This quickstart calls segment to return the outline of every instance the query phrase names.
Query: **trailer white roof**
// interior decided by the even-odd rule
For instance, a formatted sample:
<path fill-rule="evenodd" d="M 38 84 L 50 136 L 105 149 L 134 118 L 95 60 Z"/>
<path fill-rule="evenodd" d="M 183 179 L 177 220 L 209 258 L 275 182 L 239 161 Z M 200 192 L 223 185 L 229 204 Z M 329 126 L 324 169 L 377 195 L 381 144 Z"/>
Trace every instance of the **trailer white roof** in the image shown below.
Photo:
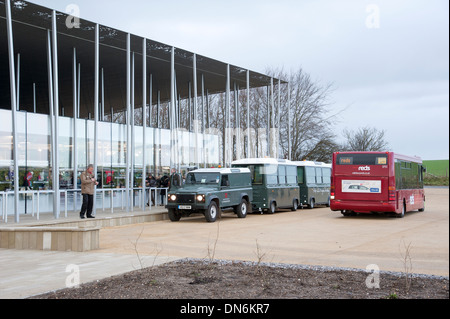
<path fill-rule="evenodd" d="M 250 170 L 247 168 L 207 168 L 203 169 L 199 169 L 189 172 L 192 173 L 215 173 L 224 174 L 243 173 L 250 173 Z"/>
<path fill-rule="evenodd" d="M 281 165 L 279 164 L 286 165 L 290 165 L 295 166 L 297 165 L 293 162 L 288 160 L 271 158 L 252 158 L 248 159 L 243 159 L 232 162 L 232 165 L 256 165 L 260 164 L 275 165 Z"/>
<path fill-rule="evenodd" d="M 332 166 L 332 164 L 329 164 L 321 162 L 305 161 L 295 161 L 297 162 L 293 162 L 298 166 L 309 167 L 320 167 L 331 168 Z"/>

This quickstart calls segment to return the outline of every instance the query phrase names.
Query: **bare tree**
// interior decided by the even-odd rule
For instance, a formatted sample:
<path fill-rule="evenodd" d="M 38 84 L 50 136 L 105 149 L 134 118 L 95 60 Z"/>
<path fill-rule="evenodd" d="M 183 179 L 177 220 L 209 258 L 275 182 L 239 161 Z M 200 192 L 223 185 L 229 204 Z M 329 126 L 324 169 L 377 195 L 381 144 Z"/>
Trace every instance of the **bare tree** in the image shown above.
<path fill-rule="evenodd" d="M 301 68 L 288 74 L 282 71 L 267 71 L 272 75 L 290 82 L 290 105 L 288 105 L 287 96 L 288 85 L 283 85 L 281 91 L 280 138 L 281 155 L 287 158 L 289 153 L 289 134 L 288 125 L 290 120 L 291 126 L 291 154 L 292 160 L 297 161 L 308 160 L 330 162 L 333 152 L 339 150 L 339 146 L 336 142 L 336 136 L 333 131 L 333 126 L 336 122 L 337 114 L 343 111 L 336 111 L 332 109 L 331 96 L 335 88 L 332 83 L 323 84 L 312 79 L 312 77 Z"/>
<path fill-rule="evenodd" d="M 375 128 L 364 127 L 356 130 L 357 131 L 344 130 L 343 134 L 346 139 L 346 144 L 342 147 L 347 151 L 385 151 L 389 150 L 389 143 L 386 141 L 385 136 L 386 132 L 383 130 L 380 131 Z"/>

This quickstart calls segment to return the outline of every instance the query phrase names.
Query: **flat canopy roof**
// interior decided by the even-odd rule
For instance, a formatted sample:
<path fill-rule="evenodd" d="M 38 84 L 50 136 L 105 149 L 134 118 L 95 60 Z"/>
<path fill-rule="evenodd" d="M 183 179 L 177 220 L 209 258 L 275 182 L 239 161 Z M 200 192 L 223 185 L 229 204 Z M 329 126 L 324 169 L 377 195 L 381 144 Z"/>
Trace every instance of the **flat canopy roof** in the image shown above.
<path fill-rule="evenodd" d="M 20 104 L 25 108 L 33 104 L 32 86 L 36 84 L 37 112 L 47 112 L 48 108 L 47 32 L 52 29 L 52 10 L 23 0 L 12 0 L 12 10 L 14 45 L 15 55 L 20 54 L 20 84 L 21 91 Z M 73 52 L 75 47 L 77 63 L 81 68 L 81 101 L 82 107 L 80 116 L 86 115 L 89 104 L 92 109 L 94 92 L 95 23 L 80 18 L 80 28 L 69 29 L 66 25 L 67 13 L 56 12 L 57 16 L 60 107 L 66 107 L 66 114 L 70 115 L 73 102 Z M 125 109 L 126 89 L 126 69 L 127 33 L 107 26 L 99 25 L 100 35 L 100 68 L 104 71 L 105 87 L 105 112 L 109 111 L 111 106 L 117 111 Z M 170 100 L 170 89 L 171 45 L 147 39 L 147 75 L 152 77 L 152 103 L 156 102 L 158 90 L 162 102 Z M 199 82 L 197 95 L 201 95 L 201 80 L 204 76 L 205 90 L 210 94 L 226 92 L 227 63 L 197 54 L 197 77 Z M 10 107 L 9 72 L 5 4 L 5 0 L 0 0 L 0 78 L 0 108 Z M 177 95 L 183 98 L 189 97 L 189 83 L 193 81 L 193 65 L 194 53 L 175 47 L 175 60 Z M 131 34 L 131 50 L 135 58 L 135 107 L 142 106 L 142 67 L 143 37 Z M 231 82 L 231 89 L 234 83 L 242 89 L 247 88 L 247 69 L 230 64 Z M 257 72 L 249 71 L 251 88 L 267 86 L 271 84 L 271 77 Z M 274 79 L 274 83 L 278 84 L 278 79 Z M 282 84 L 288 83 L 281 80 Z"/>

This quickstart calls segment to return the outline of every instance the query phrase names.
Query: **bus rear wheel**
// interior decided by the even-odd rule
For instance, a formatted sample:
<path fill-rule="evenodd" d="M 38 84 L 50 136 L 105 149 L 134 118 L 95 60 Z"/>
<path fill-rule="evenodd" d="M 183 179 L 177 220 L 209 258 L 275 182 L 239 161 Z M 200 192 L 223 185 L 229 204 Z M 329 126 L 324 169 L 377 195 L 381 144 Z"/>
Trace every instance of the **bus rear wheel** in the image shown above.
<path fill-rule="evenodd" d="M 341 214 L 346 217 L 352 216 L 356 216 L 357 214 L 355 212 L 347 210 L 343 210 L 342 212 L 341 210 Z"/>
<path fill-rule="evenodd" d="M 309 209 L 314 209 L 315 205 L 315 201 L 313 197 L 312 199 L 311 197 L 310 202 L 308 206 Z"/>
<path fill-rule="evenodd" d="M 424 208 L 419 209 L 419 212 L 424 212 L 425 210 L 425 201 L 423 207 Z"/>
<path fill-rule="evenodd" d="M 400 214 L 396 214 L 395 217 L 399 218 L 403 218 L 405 217 L 406 209 L 406 203 L 404 202 L 403 201 L 402 210 Z"/>

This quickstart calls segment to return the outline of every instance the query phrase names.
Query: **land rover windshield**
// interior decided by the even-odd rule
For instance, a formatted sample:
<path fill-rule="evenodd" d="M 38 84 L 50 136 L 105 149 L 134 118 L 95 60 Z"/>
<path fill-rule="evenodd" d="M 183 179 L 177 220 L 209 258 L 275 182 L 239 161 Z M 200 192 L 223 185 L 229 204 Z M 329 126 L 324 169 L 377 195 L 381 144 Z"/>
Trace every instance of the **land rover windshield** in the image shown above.
<path fill-rule="evenodd" d="M 218 185 L 220 181 L 220 174 L 218 173 L 189 173 L 186 178 L 185 184 L 188 185 L 206 185 L 204 184 L 213 185 Z"/>

